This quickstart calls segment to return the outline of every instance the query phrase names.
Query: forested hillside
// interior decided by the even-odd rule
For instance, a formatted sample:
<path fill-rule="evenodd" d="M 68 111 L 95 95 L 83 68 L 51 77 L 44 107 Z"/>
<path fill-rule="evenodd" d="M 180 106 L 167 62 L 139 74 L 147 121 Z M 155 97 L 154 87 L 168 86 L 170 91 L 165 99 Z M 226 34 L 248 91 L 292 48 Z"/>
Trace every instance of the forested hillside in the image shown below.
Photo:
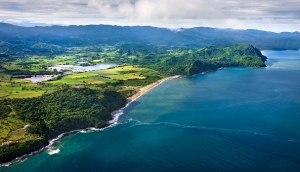
<path fill-rule="evenodd" d="M 296 50 L 300 49 L 300 32 L 288 33 L 276 33 L 257 30 L 243 30 L 221 29 L 202 27 L 172 30 L 164 28 L 148 27 L 142 27 L 138 26 L 132 27 L 127 26 L 127 27 L 103 25 L 71 26 L 32 27 L 24 27 L 16 26 L 4 23 L 0 23 L 0 52 L 5 53 L 18 55 L 33 54 L 59 54 L 65 52 L 65 47 L 100 45 L 110 45 L 114 46 L 118 44 L 144 45 L 151 46 L 153 45 L 165 48 L 175 47 L 196 48 L 210 46 L 228 45 L 244 43 L 251 44 L 261 50 L 264 49 L 282 50 L 291 49 Z"/>
<path fill-rule="evenodd" d="M 0 147 L 0 162 L 6 161 L 16 156 L 20 156 L 24 153 L 23 149 L 25 144 L 35 147 L 39 147 L 47 144 L 47 140 L 53 138 L 61 133 L 71 131 L 77 129 L 83 129 L 89 127 L 100 127 L 106 125 L 106 121 L 111 118 L 111 112 L 125 106 L 127 100 L 117 92 L 111 91 L 100 92 L 86 88 L 66 88 L 50 94 L 46 94 L 40 97 L 27 99 L 7 99 L 1 101 L 1 115 L 2 119 L 14 119 L 14 121 L 19 120 L 30 126 L 28 130 L 21 139 L 14 140 L 14 142 L 18 141 L 18 143 L 13 144 L 10 146 L 4 146 Z M 28 149 L 25 153 L 29 153 L 33 149 L 25 147 Z"/>
<path fill-rule="evenodd" d="M 131 48 L 126 46 L 122 47 L 118 50 L 119 55 L 118 58 L 112 59 L 107 59 L 108 62 L 112 61 L 120 63 L 127 63 L 131 64 L 140 65 L 156 70 L 166 75 L 191 75 L 200 73 L 206 71 L 213 70 L 217 69 L 221 67 L 264 67 L 267 58 L 261 54 L 259 50 L 251 45 L 247 44 L 236 44 L 238 45 L 226 46 L 220 46 L 216 47 L 214 46 L 196 49 L 184 49 L 184 48 L 167 51 L 151 50 L 146 50 Z M 132 56 L 137 57 L 132 59 Z"/>

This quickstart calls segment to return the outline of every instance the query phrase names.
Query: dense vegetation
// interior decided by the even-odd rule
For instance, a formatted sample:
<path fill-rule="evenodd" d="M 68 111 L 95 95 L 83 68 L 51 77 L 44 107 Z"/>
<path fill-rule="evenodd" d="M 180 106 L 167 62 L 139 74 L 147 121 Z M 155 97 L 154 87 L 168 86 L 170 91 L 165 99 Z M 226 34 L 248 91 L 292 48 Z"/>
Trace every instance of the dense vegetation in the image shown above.
<path fill-rule="evenodd" d="M 25 154 L 29 154 L 30 153 L 38 150 L 47 145 L 48 145 L 48 141 L 42 138 L 36 138 L 35 140 L 31 140 L 24 142 L 19 142 L 19 143 L 4 147 L 0 147 L 0 161 L 1 163 L 13 160 L 15 158 L 21 156 Z"/>
<path fill-rule="evenodd" d="M 74 26 L 62 26 L 40 27 L 24 27 L 16 26 L 4 23 L 0 23 L 0 53 L 5 53 L 21 56 L 25 56 L 26 54 L 45 55 L 61 54 L 67 50 L 67 47 L 79 46 L 108 45 L 114 46 L 118 44 L 131 44 L 132 47 L 142 45 L 152 46 L 154 45 L 165 48 L 176 47 L 195 48 L 211 46 L 230 45 L 244 43 L 249 43 L 260 49 L 268 49 L 281 50 L 292 49 L 296 50 L 300 49 L 300 32 L 288 33 L 277 33 L 255 30 L 243 30 L 221 29 L 201 27 L 186 29 L 171 30 L 166 28 L 144 27 L 126 27 L 102 25 Z"/>
<path fill-rule="evenodd" d="M 7 115 L 10 111 L 14 110 L 14 118 L 22 120 L 31 125 L 28 131 L 29 133 L 40 136 L 35 140 L 31 140 L 24 142 L 23 141 L 19 144 L 14 144 L 10 146 L 0 147 L 0 162 L 7 159 L 7 155 L 11 153 L 12 150 L 17 150 L 21 149 L 20 144 L 33 144 L 36 145 L 35 141 L 41 144 L 44 145 L 47 140 L 52 138 L 63 132 L 67 132 L 72 130 L 90 127 L 100 127 L 104 125 L 107 120 L 111 118 L 111 112 L 125 106 L 127 100 L 117 92 L 111 91 L 100 92 L 86 88 L 68 88 L 57 91 L 50 94 L 46 94 L 40 97 L 27 99 L 7 99 L 1 101 L 1 106 L 4 107 L 2 111 Z"/>
<path fill-rule="evenodd" d="M 106 92 L 102 94 L 103 98 L 99 99 L 100 94 L 93 90 L 85 88 L 69 88 L 57 91 L 51 94 L 46 94 L 41 97 L 28 99 L 11 99 L 12 106 L 15 110 L 16 114 L 19 118 L 32 124 L 30 132 L 44 136 L 46 138 L 50 138 L 60 133 L 72 130 L 78 128 L 85 128 L 91 126 L 97 127 L 103 124 L 107 119 L 111 118 L 110 112 L 125 105 L 126 101 L 122 96 L 116 93 Z"/>
<path fill-rule="evenodd" d="M 121 47 L 118 52 L 119 54 L 118 58 L 114 59 L 107 59 L 107 61 L 116 61 L 120 63 L 127 63 L 132 64 L 141 65 L 145 67 L 151 68 L 167 75 L 191 75 L 199 73 L 206 71 L 213 70 L 223 67 L 237 66 L 244 67 L 264 67 L 265 65 L 266 57 L 262 55 L 260 51 L 252 46 L 248 44 L 237 44 L 239 45 L 225 46 L 213 47 L 209 47 L 197 49 L 182 49 L 184 48 L 169 51 L 153 50 L 144 50 L 136 49 L 128 47 Z M 136 58 L 132 58 L 133 55 Z"/>
<path fill-rule="evenodd" d="M 2 104 L 0 104 L 0 118 L 4 118 L 7 117 L 8 114 L 12 111 L 10 107 L 6 105 Z"/>

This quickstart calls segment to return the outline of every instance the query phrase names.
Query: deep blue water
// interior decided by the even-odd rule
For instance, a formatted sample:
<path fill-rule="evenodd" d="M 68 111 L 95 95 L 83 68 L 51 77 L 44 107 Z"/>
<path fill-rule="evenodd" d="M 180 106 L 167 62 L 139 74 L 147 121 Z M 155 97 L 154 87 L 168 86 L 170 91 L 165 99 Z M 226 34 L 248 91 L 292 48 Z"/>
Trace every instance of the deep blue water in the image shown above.
<path fill-rule="evenodd" d="M 117 124 L 102 131 L 85 131 L 67 136 L 57 142 L 55 146 L 22 162 L 15 163 L 7 167 L 1 167 L 0 171 L 150 171 L 300 171 L 300 51 L 264 51 L 263 53 L 268 56 L 267 68 L 228 68 L 191 77 L 182 77 L 166 81 L 138 99 L 125 109 Z"/>

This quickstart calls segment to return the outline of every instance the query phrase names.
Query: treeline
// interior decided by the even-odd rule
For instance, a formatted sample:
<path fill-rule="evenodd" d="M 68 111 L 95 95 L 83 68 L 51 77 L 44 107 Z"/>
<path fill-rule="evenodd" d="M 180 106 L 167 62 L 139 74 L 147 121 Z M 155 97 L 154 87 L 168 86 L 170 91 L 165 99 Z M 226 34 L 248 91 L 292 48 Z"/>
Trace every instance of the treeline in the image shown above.
<path fill-rule="evenodd" d="M 4 72 L 5 73 L 11 75 L 13 76 L 11 77 L 18 78 L 25 78 L 37 75 L 56 75 L 60 74 L 60 72 L 54 71 L 50 71 L 42 70 L 36 71 L 22 70 L 16 69 L 18 70 L 9 70 L 5 69 Z"/>

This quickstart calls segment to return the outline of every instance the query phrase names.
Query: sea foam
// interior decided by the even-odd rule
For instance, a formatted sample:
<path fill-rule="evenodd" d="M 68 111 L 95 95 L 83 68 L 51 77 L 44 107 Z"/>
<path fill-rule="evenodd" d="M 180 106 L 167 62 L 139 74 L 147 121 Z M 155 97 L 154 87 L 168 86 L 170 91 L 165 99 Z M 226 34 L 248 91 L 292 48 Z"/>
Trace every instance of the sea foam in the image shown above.
<path fill-rule="evenodd" d="M 53 149 L 55 150 L 49 149 L 48 152 L 49 155 L 57 154 L 61 151 L 58 149 Z"/>

